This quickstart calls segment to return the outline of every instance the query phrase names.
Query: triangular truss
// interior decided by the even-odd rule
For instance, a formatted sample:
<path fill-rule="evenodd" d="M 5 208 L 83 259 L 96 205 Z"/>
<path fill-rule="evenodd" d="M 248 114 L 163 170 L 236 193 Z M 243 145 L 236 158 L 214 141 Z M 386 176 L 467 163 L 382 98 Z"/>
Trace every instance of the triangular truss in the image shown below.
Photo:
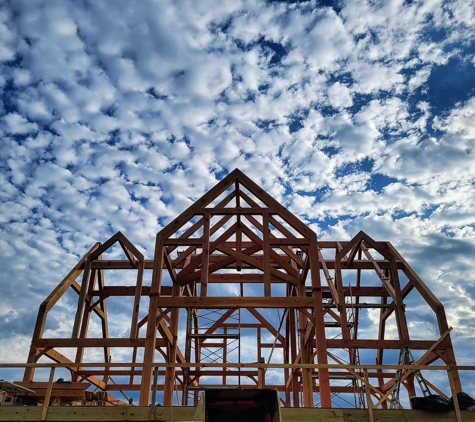
<path fill-rule="evenodd" d="M 389 242 L 376 241 L 362 231 L 349 241 L 319 241 L 312 230 L 239 170 L 235 170 L 157 234 L 154 259 L 148 259 L 120 232 L 104 243 L 95 245 L 41 305 L 28 362 L 33 363 L 44 355 L 59 363 L 75 362 L 78 366 L 71 369 L 73 381 L 88 381 L 104 391 L 140 391 L 140 404 L 148 406 L 153 382 L 153 367 L 136 364 L 163 363 L 157 375 L 157 387 L 165 405 L 173 405 L 178 394 L 182 405 L 196 404 L 202 388 L 229 385 L 244 388 L 270 387 L 279 389 L 284 406 L 328 407 L 341 405 L 345 395 L 355 396 L 355 406 L 369 405 L 363 393 L 366 386 L 376 401 L 375 407 L 389 408 L 396 373 L 379 369 L 368 374 L 346 367 L 360 363 L 371 350 L 378 365 L 384 364 L 384 350 L 400 350 L 405 347 L 425 352 L 417 363 L 430 364 L 440 358 L 447 364 L 454 365 L 455 361 L 443 307 L 413 270 Z M 69 288 L 78 293 L 78 303 L 70 339 L 43 339 L 46 316 Z M 415 290 L 433 312 L 440 335 L 439 339 L 413 340 L 410 335 L 406 315 L 406 298 Z M 131 349 L 130 367 L 117 374 L 106 369 L 91 371 L 82 368 L 85 349 L 103 348 L 103 362 L 109 363 L 115 347 Z M 107 303 L 115 297 L 132 298 L 130 328 L 126 337 L 114 338 L 109 335 Z M 112 270 L 134 273 L 133 285 L 106 285 L 104 274 Z M 94 313 L 100 319 L 102 330 L 102 338 L 88 338 L 89 320 Z M 360 329 L 369 312 L 378 316 L 373 330 Z M 276 362 L 282 365 L 271 377 L 259 364 Z M 404 372 L 404 386 L 415 395 L 413 377 Z M 33 380 L 34 369 L 27 368 L 24 379 L 25 386 Z M 312 368 L 313 364 L 329 364 L 338 364 L 340 369 Z M 70 359 L 56 349 L 69 347 Z M 454 385 L 460 390 L 460 382 L 455 372 Z M 148 301 L 148 309 L 140 308 L 144 300 Z M 105 256 L 113 248 L 113 260 Z M 151 269 L 151 279 L 143 275 Z M 390 330 L 397 333 L 388 338 Z M 212 362 L 213 368 L 203 367 Z"/>

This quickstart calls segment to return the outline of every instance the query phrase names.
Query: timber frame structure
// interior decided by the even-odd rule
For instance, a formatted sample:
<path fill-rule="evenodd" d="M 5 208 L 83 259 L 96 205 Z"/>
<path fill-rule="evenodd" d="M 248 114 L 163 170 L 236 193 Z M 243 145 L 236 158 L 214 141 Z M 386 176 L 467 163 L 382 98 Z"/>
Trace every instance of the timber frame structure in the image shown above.
<path fill-rule="evenodd" d="M 139 392 L 139 405 L 150 405 L 152 389 L 156 388 L 164 405 L 197 406 L 200 390 L 213 387 L 274 388 L 279 390 L 283 407 L 338 407 L 338 395 L 351 394 L 358 398 L 353 407 L 365 407 L 365 388 L 375 401 L 374 408 L 389 409 L 397 370 L 362 371 L 348 368 L 364 362 L 379 365 L 396 362 L 399 351 L 407 347 L 417 354 L 417 365 L 430 365 L 437 361 L 453 368 L 456 364 L 444 307 L 389 241 L 376 241 L 362 231 L 349 241 L 318 241 L 316 233 L 240 171 L 236 169 L 157 234 L 154 259 L 147 259 L 120 231 L 103 244 L 96 243 L 40 306 L 28 359 L 30 365 L 45 357 L 62 364 L 76 363 L 77 367 L 69 367 L 73 382 L 87 382 L 104 391 Z M 78 300 L 70 338 L 48 338 L 44 336 L 47 316 L 70 289 L 77 293 Z M 413 303 L 424 303 L 438 331 L 432 338 L 419 339 L 407 320 L 407 313 Z M 118 338 L 109 336 L 113 300 L 131 314 L 129 324 Z M 130 352 L 130 366 L 113 370 L 108 366 L 88 368 L 86 362 L 111 363 L 113 350 Z M 416 394 L 414 374 L 406 368 L 401 381 L 411 396 Z M 452 392 L 462 391 L 458 374 L 455 369 L 448 374 Z M 25 369 L 23 385 L 34 383 L 35 369 L 31 366 Z M 92 317 L 97 321 L 94 338 L 90 332 Z M 106 281 L 110 271 L 116 275 L 110 285 Z M 258 365 L 278 364 L 271 370 Z M 164 366 L 155 373 L 152 364 Z M 439 393 L 437 387 L 429 383 L 430 388 Z M 342 365 L 339 370 L 328 364 Z M 374 328 L 367 329 L 370 320 Z"/>

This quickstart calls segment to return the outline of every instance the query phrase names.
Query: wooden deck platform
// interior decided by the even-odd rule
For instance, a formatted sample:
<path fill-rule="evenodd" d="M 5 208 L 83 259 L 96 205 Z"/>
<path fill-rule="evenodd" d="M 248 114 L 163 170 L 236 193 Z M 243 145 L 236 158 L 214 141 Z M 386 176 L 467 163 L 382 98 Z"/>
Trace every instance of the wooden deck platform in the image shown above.
<path fill-rule="evenodd" d="M 60 422 L 89 421 L 147 421 L 151 420 L 160 421 L 192 421 L 196 411 L 196 407 L 155 407 L 155 417 L 150 420 L 151 408 L 143 406 L 115 407 L 92 407 L 71 406 L 67 407 L 50 407 L 44 420 Z M 361 409 L 325 409 L 303 408 L 281 408 L 282 422 L 369 422 L 369 410 Z M 456 422 L 457 418 L 455 412 L 437 413 L 415 410 L 386 410 L 374 409 L 373 414 L 375 422 Z M 0 421 L 41 421 L 42 407 L 2 407 L 0 411 Z M 464 422 L 475 422 L 475 411 L 462 411 L 461 415 Z"/>

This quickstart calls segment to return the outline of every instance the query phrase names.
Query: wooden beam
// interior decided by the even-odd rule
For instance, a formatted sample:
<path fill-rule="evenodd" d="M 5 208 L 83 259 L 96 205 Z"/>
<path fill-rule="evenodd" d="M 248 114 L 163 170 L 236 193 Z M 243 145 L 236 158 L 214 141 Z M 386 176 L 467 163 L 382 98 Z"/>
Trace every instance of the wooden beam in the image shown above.
<path fill-rule="evenodd" d="M 36 340 L 37 347 L 42 348 L 56 348 L 97 347 L 145 347 L 146 338 L 127 338 L 82 338 L 78 339 L 62 338 L 44 338 Z M 157 339 L 157 346 L 161 347 L 166 346 L 166 341 Z"/>
<path fill-rule="evenodd" d="M 163 263 L 164 257 L 163 235 L 158 233 L 156 239 L 154 267 L 153 271 L 149 306 L 145 348 L 144 353 L 144 362 L 149 364 L 153 363 L 155 359 L 156 341 L 156 322 L 159 306 L 157 302 L 159 298 L 160 289 L 161 289 Z M 150 405 L 150 400 L 152 373 L 152 366 L 143 367 L 142 375 L 139 404 L 146 406 Z"/>
<path fill-rule="evenodd" d="M 208 309 L 230 309 L 247 308 L 251 307 L 256 308 L 313 308 L 313 299 L 306 297 L 208 297 L 204 298 L 200 297 L 159 297 L 157 300 L 157 306 L 163 308 L 185 308 Z"/>
<path fill-rule="evenodd" d="M 93 261 L 91 264 L 91 269 L 130 270 L 135 269 L 128 260 L 103 260 L 101 261 Z M 269 244 L 274 247 L 288 246 L 301 247 L 308 246 L 308 239 L 304 239 L 296 243 L 287 239 L 274 239 L 270 238 Z M 361 270 L 374 270 L 374 264 L 367 260 L 354 260 L 350 266 L 346 267 L 341 267 L 342 271 Z M 178 269 L 183 268 L 182 255 L 187 256 L 185 250 L 177 259 L 173 260 L 173 266 Z M 385 260 L 373 260 L 381 269 L 385 269 L 390 268 L 390 262 Z M 335 263 L 334 259 L 325 259 L 324 262 L 328 269 L 335 269 Z M 215 263 L 221 259 L 223 255 L 214 254 L 210 254 L 210 263 Z M 256 245 L 254 242 L 242 241 L 242 248 L 249 248 Z M 145 260 L 145 269 L 149 270 L 153 269 L 153 260 Z M 190 239 L 190 243 L 200 246 L 202 245 L 202 238 L 198 239 Z M 236 242 L 230 241 L 225 243 L 226 247 L 237 248 Z M 279 258 L 290 262 L 288 254 L 280 254 Z M 396 261 L 398 270 L 404 270 L 403 262 Z M 169 238 L 167 245 L 171 243 L 181 246 L 188 246 L 177 242 L 171 242 Z M 162 268 L 166 268 L 165 262 Z M 260 258 L 257 254 L 256 258 Z M 197 255 L 194 253 L 193 257 Z M 321 269 L 323 268 L 321 264 Z M 409 276 L 411 278 L 408 271 Z"/>

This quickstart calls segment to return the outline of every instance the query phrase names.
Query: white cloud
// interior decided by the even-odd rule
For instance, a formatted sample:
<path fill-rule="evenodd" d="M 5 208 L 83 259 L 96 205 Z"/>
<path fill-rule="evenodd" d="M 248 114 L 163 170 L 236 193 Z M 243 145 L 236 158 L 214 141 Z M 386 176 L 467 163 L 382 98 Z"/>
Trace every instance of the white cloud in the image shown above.
<path fill-rule="evenodd" d="M 24 134 L 36 131 L 38 127 L 36 123 L 31 123 L 24 117 L 17 113 L 9 113 L 3 117 L 3 125 L 4 129 L 7 133 L 16 134 Z"/>

